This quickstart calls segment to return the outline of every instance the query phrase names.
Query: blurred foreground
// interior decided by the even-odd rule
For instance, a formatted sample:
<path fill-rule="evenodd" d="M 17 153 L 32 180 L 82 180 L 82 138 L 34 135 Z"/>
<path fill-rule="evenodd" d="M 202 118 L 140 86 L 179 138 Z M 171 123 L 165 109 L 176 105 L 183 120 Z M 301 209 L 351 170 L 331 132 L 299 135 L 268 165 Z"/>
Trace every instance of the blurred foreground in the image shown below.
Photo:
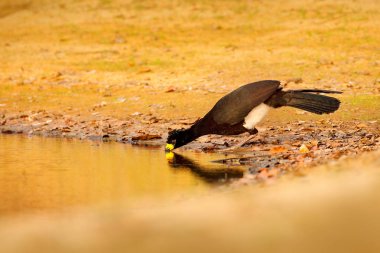
<path fill-rule="evenodd" d="M 146 201 L 136 205 L 112 206 L 96 209 L 78 211 L 59 216 L 49 215 L 16 219 L 2 219 L 0 225 L 0 241 L 3 253 L 12 252 L 145 252 L 288 252 L 379 252 L 380 214 L 380 152 L 374 152 L 362 156 L 358 159 L 336 162 L 326 166 L 316 168 L 307 177 L 284 177 L 281 183 L 269 187 L 249 186 L 226 192 L 216 192 L 186 200 L 180 199 L 161 201 Z"/>

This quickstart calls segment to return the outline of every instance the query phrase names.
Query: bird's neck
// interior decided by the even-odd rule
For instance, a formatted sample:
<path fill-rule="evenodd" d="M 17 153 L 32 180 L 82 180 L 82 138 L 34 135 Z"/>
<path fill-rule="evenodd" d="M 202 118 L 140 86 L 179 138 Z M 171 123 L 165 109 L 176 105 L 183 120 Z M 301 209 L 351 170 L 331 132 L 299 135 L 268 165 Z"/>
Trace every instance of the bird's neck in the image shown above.
<path fill-rule="evenodd" d="M 200 136 L 198 135 L 197 134 L 196 127 L 195 129 L 193 125 L 192 127 L 191 127 L 187 129 L 183 130 L 183 140 L 185 144 L 186 142 L 186 144 L 194 140 Z"/>
<path fill-rule="evenodd" d="M 180 138 L 177 139 L 177 145 L 175 146 L 179 147 L 183 146 L 198 138 L 200 136 L 197 130 L 197 129 L 196 125 L 194 125 L 187 129 L 181 130 L 180 134 Z"/>

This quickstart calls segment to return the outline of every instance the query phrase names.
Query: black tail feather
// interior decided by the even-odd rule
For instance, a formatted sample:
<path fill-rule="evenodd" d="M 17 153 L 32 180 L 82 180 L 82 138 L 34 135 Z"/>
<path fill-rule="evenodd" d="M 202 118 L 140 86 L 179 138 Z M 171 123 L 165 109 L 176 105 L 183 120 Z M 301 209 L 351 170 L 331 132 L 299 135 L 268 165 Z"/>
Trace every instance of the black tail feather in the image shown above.
<path fill-rule="evenodd" d="M 334 112 L 338 109 L 340 105 L 340 101 L 336 98 L 318 94 L 313 93 L 330 93 L 337 94 L 342 93 L 335 91 L 319 90 L 299 90 L 285 91 L 282 98 L 286 101 L 284 105 L 293 107 L 307 111 L 312 113 L 321 114 L 326 114 Z"/>
<path fill-rule="evenodd" d="M 335 94 L 341 94 L 344 92 L 338 91 L 327 90 L 317 89 L 301 89 L 297 90 L 290 90 L 287 92 L 301 92 L 314 93 L 318 93 Z"/>

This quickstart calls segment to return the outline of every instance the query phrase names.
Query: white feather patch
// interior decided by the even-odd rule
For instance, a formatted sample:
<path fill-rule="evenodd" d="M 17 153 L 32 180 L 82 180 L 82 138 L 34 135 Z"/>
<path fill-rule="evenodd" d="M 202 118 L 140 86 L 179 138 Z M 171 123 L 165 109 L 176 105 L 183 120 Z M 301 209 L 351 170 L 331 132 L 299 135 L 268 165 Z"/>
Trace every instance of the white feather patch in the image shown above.
<path fill-rule="evenodd" d="M 269 106 L 263 103 L 262 103 L 251 110 L 247 116 L 245 117 L 245 121 L 243 126 L 247 129 L 253 129 L 257 123 L 258 124 L 261 121 L 268 112 L 270 108 Z"/>

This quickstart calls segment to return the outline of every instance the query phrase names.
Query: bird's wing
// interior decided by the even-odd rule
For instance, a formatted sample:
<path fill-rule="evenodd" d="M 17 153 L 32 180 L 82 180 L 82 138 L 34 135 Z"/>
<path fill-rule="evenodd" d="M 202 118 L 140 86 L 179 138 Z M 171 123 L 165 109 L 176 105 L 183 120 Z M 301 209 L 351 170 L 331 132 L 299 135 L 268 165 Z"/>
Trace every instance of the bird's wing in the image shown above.
<path fill-rule="evenodd" d="M 238 123 L 243 121 L 244 119 L 252 109 L 265 101 L 272 95 L 276 92 L 280 85 L 280 81 L 269 80 L 265 80 L 245 85 L 233 91 L 222 98 L 218 101 L 208 114 L 210 115 L 217 124 L 225 124 L 234 125 Z"/>

